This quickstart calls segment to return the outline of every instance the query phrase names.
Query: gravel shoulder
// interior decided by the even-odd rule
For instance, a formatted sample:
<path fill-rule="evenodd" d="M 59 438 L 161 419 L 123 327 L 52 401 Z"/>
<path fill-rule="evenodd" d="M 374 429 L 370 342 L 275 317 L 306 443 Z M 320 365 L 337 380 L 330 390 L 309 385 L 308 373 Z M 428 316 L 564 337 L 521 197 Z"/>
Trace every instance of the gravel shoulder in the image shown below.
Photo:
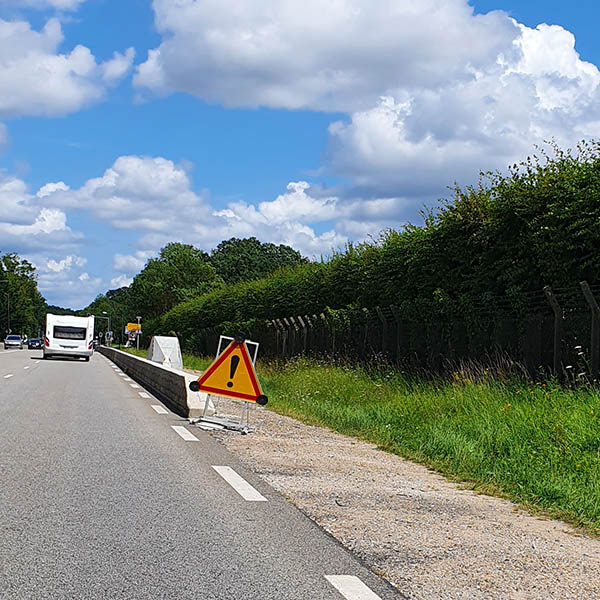
<path fill-rule="evenodd" d="M 422 466 L 379 450 L 374 445 L 338 434 L 324 428 L 310 426 L 259 407 L 251 407 L 251 424 L 256 429 L 248 435 L 224 431 L 210 433 L 252 470 L 409 598 L 423 600 L 437 599 L 594 600 L 600 598 L 600 540 L 582 535 L 569 525 L 560 521 L 538 518 L 525 512 L 513 503 L 467 490 Z M 239 414 L 239 406 L 223 398 L 218 405 L 220 414 Z"/>

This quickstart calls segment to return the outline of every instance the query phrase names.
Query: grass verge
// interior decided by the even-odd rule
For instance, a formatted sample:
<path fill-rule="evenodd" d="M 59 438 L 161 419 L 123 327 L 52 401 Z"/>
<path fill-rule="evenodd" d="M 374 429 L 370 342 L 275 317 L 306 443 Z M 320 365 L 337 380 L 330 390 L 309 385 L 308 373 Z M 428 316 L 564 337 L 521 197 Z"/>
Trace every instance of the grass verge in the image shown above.
<path fill-rule="evenodd" d="M 325 426 L 337 432 L 375 443 L 380 448 L 428 466 L 452 479 L 469 483 L 470 487 L 481 492 L 505 497 L 523 504 L 529 508 L 569 522 L 593 534 L 600 534 L 600 392 L 593 388 L 570 389 L 553 382 L 537 384 L 521 380 L 472 379 L 463 374 L 456 375 L 454 381 L 428 381 L 411 378 L 397 372 L 384 372 L 350 366 L 336 366 L 310 359 L 299 359 L 285 365 L 260 363 L 257 370 L 264 390 L 269 397 L 268 408 L 311 424 Z M 211 359 L 184 355 L 184 368 L 203 370 L 210 364 Z"/>
<path fill-rule="evenodd" d="M 268 365 L 258 370 L 272 410 L 374 443 L 380 448 L 426 465 L 456 480 L 469 482 L 472 488 L 482 492 L 503 496 L 567 521 L 591 533 L 600 534 L 600 392 L 593 388 L 570 389 L 553 382 L 538 384 L 517 380 L 474 380 L 458 375 L 454 381 L 427 381 L 410 379 L 398 372 L 381 373 L 354 367 L 334 366 L 304 359 L 282 366 Z"/>

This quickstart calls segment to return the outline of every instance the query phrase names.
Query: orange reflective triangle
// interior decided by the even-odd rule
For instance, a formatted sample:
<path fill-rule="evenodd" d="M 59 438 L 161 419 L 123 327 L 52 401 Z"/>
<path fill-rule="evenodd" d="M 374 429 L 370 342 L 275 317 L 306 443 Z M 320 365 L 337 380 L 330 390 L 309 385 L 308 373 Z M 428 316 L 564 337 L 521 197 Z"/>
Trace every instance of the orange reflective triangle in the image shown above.
<path fill-rule="evenodd" d="M 215 360 L 198 380 L 199 388 L 202 391 L 223 396 L 254 402 L 263 394 L 247 350 L 246 344 L 232 341 L 229 345 Z"/>

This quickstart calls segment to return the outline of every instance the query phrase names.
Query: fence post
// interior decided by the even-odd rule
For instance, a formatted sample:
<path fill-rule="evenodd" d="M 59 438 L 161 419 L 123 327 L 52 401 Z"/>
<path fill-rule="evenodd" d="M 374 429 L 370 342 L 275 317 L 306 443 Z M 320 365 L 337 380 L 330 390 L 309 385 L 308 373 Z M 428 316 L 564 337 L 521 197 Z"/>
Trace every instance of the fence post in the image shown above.
<path fill-rule="evenodd" d="M 591 376 L 594 381 L 598 379 L 600 363 L 600 341 L 599 337 L 600 329 L 600 309 L 596 300 L 586 280 L 579 283 L 582 291 L 591 309 L 591 338 L 590 349 L 591 371 Z"/>
<path fill-rule="evenodd" d="M 280 344 L 281 335 L 279 327 L 275 319 L 270 321 L 274 327 L 276 331 L 276 350 L 275 354 L 277 355 L 279 354 Z"/>
<path fill-rule="evenodd" d="M 302 317 L 298 315 L 297 319 L 300 324 L 301 330 L 302 328 L 303 346 L 303 354 L 306 354 L 307 342 L 307 327 Z"/>
<path fill-rule="evenodd" d="M 399 308 L 394 305 L 390 305 L 390 309 L 394 317 L 396 324 L 396 342 L 395 359 L 397 362 L 400 358 L 401 352 L 401 316 Z"/>
<path fill-rule="evenodd" d="M 288 343 L 287 346 L 288 353 L 291 357 L 293 354 L 293 347 L 292 330 L 292 326 L 288 319 L 287 318 L 283 318 L 283 322 L 286 328 L 287 336 L 287 341 Z"/>
<path fill-rule="evenodd" d="M 289 320 L 291 324 L 293 329 L 292 328 L 293 343 L 292 356 L 294 356 L 297 352 L 296 346 L 298 327 L 293 317 L 289 317 Z"/>
<path fill-rule="evenodd" d="M 284 356 L 286 355 L 286 351 L 287 343 L 288 333 L 281 319 L 276 319 L 277 322 L 281 331 L 282 344 L 281 349 L 281 355 Z"/>
<path fill-rule="evenodd" d="M 550 286 L 548 285 L 543 288 L 543 290 L 551 306 L 554 313 L 554 337 L 553 360 L 553 367 L 554 375 L 561 379 L 563 374 L 562 371 L 562 352 L 563 330 L 563 321 L 564 317 L 563 312 Z"/>
<path fill-rule="evenodd" d="M 387 353 L 388 326 L 387 321 L 380 307 L 376 305 L 375 309 L 382 326 L 382 343 L 381 341 L 382 348 L 382 353 Z"/>

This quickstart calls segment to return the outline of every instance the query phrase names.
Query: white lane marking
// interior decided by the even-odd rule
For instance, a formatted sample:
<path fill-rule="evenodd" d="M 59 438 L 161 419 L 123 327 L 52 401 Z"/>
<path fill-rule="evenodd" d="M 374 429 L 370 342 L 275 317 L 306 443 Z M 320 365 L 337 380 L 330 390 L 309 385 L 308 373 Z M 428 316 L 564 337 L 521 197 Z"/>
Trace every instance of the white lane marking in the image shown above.
<path fill-rule="evenodd" d="M 124 373 L 119 373 L 119 376 L 126 378 L 127 378 L 127 375 Z"/>
<path fill-rule="evenodd" d="M 211 467 L 239 494 L 247 501 L 269 501 L 262 495 L 229 466 L 213 466 Z"/>
<path fill-rule="evenodd" d="M 151 396 L 145 392 L 139 392 L 137 393 L 141 396 L 140 397 L 147 399 L 151 398 Z"/>
<path fill-rule="evenodd" d="M 3 377 L 6 379 L 13 377 L 13 374 L 8 374 Z"/>
<path fill-rule="evenodd" d="M 29 366 L 25 366 L 24 369 L 25 370 L 29 369 L 30 367 Z"/>
<path fill-rule="evenodd" d="M 159 405 L 151 405 L 151 408 L 154 409 L 155 412 L 159 414 L 169 414 L 169 411 L 164 408 L 163 406 Z"/>
<path fill-rule="evenodd" d="M 139 385 L 134 383 L 130 383 L 130 387 L 134 388 L 135 389 L 139 389 L 140 387 Z"/>
<path fill-rule="evenodd" d="M 357 577 L 349 575 L 326 575 L 325 578 L 348 600 L 381 600 L 381 598 L 376 594 Z"/>
<path fill-rule="evenodd" d="M 40 360 L 36 360 L 35 363 L 35 364 L 39 364 L 41 361 Z"/>
<path fill-rule="evenodd" d="M 200 441 L 195 436 L 184 427 L 182 426 L 171 426 L 174 431 L 183 439 L 186 441 Z"/>
<path fill-rule="evenodd" d="M 132 379 L 128 377 L 129 378 L 124 379 L 124 381 L 129 382 L 133 381 Z"/>

